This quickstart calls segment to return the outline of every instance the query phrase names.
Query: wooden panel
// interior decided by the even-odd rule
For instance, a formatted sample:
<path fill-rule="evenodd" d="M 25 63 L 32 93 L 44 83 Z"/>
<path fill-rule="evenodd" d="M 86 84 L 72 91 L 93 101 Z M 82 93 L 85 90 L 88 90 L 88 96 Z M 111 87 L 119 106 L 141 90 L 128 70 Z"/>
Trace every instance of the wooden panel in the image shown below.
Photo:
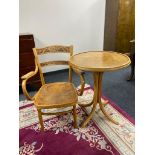
<path fill-rule="evenodd" d="M 104 48 L 102 49 L 110 51 L 115 51 L 115 45 L 116 37 L 117 21 L 118 14 L 119 0 L 107 0 L 106 2 L 106 6 L 105 21 L 104 36 Z"/>
<path fill-rule="evenodd" d="M 116 51 L 124 53 L 129 52 L 130 52 L 130 40 L 133 40 L 135 37 L 135 0 L 106 0 L 106 9 L 105 20 L 104 39 L 104 48 L 102 49 L 109 51 Z"/>
<path fill-rule="evenodd" d="M 20 67 L 19 70 L 19 75 L 21 79 L 21 75 L 22 76 L 26 74 L 31 71 L 34 71 L 35 70 L 35 66 L 29 66 L 25 67 Z"/>
<path fill-rule="evenodd" d="M 32 53 L 32 48 L 35 47 L 35 43 L 34 40 L 33 35 L 20 35 L 19 38 L 19 49 L 20 53 Z"/>
<path fill-rule="evenodd" d="M 31 66 L 35 66 L 34 59 L 34 55 L 31 51 L 31 53 L 27 52 L 28 53 L 23 53 L 19 55 L 19 66 L 20 68 L 25 67 Z"/>
<path fill-rule="evenodd" d="M 22 80 L 21 81 L 21 76 L 25 75 L 26 74 L 31 71 L 34 71 L 35 70 L 34 55 L 32 49 L 33 48 L 35 47 L 34 39 L 32 34 L 22 34 L 24 35 L 19 35 L 19 84 L 21 84 Z M 39 73 L 37 75 L 29 80 L 28 81 L 27 83 L 30 84 L 31 82 L 32 86 L 34 83 L 34 85 L 39 87 L 41 85 Z"/>
<path fill-rule="evenodd" d="M 119 10 L 118 21 L 118 25 L 116 39 L 116 51 L 125 52 L 130 52 L 130 41 L 135 38 L 135 0 L 119 0 Z"/>

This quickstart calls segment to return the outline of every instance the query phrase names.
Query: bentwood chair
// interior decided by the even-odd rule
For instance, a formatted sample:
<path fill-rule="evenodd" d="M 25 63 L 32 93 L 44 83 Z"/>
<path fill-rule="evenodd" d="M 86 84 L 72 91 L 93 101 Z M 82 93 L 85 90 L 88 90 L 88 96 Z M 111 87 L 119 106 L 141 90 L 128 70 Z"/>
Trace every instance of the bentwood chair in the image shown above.
<path fill-rule="evenodd" d="M 23 92 L 27 99 L 32 100 L 33 100 L 38 112 L 39 121 L 41 128 L 42 131 L 44 131 L 44 127 L 43 122 L 42 115 L 59 115 L 64 114 L 69 112 L 73 112 L 74 123 L 74 127 L 77 128 L 77 127 L 76 104 L 78 100 L 78 95 L 82 95 L 84 89 L 85 81 L 84 76 L 84 72 L 76 69 L 74 69 L 69 66 L 69 81 L 67 82 L 57 82 L 45 84 L 45 82 L 42 69 L 47 66 L 52 65 L 69 65 L 69 61 L 63 60 L 53 60 L 45 62 L 41 62 L 40 60 L 40 56 L 49 54 L 51 55 L 58 54 L 69 54 L 69 57 L 73 55 L 73 46 L 61 46 L 57 45 L 55 46 L 50 46 L 42 48 L 33 48 L 33 50 L 35 57 L 35 67 L 36 65 L 35 71 L 32 71 L 21 77 L 23 79 L 22 84 L 22 88 Z M 40 74 L 41 81 L 42 85 L 38 92 L 32 97 L 29 94 L 26 88 L 26 84 L 27 80 L 34 76 L 38 71 Z M 81 83 L 81 87 L 80 91 L 77 91 L 74 86 L 72 82 L 72 70 L 74 70 L 80 77 Z M 58 112 L 46 112 L 42 109 L 50 109 L 55 108 L 60 109 L 65 108 L 67 107 L 71 107 L 71 110 L 64 111 Z"/>

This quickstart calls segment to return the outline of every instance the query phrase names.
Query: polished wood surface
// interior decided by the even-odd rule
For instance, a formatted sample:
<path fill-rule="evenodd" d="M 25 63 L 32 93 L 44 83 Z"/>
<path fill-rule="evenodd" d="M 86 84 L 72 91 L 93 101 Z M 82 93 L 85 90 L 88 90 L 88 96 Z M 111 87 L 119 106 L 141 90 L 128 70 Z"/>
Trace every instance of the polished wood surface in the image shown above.
<path fill-rule="evenodd" d="M 93 51 L 91 52 L 86 52 L 80 53 L 75 55 L 70 58 L 70 63 L 72 67 L 78 68 L 82 70 L 93 71 L 99 71 L 97 72 L 116 70 L 116 69 L 120 69 L 129 65 L 130 64 L 130 60 L 129 57 L 124 54 L 119 53 L 115 52 L 97 51 Z"/>
<path fill-rule="evenodd" d="M 127 51 L 131 52 L 130 51 L 130 41 L 135 38 L 135 0 L 119 0 L 119 8 L 117 28 L 116 41 L 116 51 L 120 51 L 124 53 Z"/>
<path fill-rule="evenodd" d="M 43 85 L 40 89 L 35 96 L 34 101 L 35 99 L 36 106 L 39 108 L 52 108 L 65 107 L 72 105 L 75 105 L 78 100 L 77 95 L 76 89 L 74 87 L 72 83 L 66 82 L 55 82 L 57 83 L 52 83 Z"/>
<path fill-rule="evenodd" d="M 33 50 L 35 58 L 35 71 L 32 71 L 21 77 L 23 81 L 22 82 L 22 86 L 23 92 L 27 99 L 32 100 L 33 100 L 36 107 L 38 111 L 38 116 L 42 132 L 44 129 L 42 115 L 61 115 L 66 113 L 71 112 L 73 113 L 74 123 L 74 127 L 77 127 L 76 105 L 76 104 L 78 100 L 78 94 L 82 95 L 85 82 L 83 81 L 84 79 L 83 75 L 84 73 L 80 70 L 76 70 L 76 73 L 80 76 L 81 82 L 81 90 L 79 94 L 76 89 L 72 83 L 72 71 L 73 69 L 69 66 L 69 78 L 69 82 L 58 82 L 45 84 L 44 75 L 43 77 L 42 67 L 49 65 L 64 65 L 64 62 L 64 61 L 61 60 L 55 61 L 50 61 L 42 63 L 41 64 L 37 55 L 41 55 L 49 53 L 51 54 L 56 53 L 68 53 L 71 57 L 73 53 L 73 46 L 65 46 L 57 45 L 55 46 L 50 46 L 42 48 L 36 49 L 38 48 L 33 48 Z M 42 85 L 38 92 L 32 97 L 29 94 L 26 88 L 26 86 L 27 80 L 31 78 L 37 74 L 39 71 Z M 62 108 L 66 108 L 64 107 L 72 107 L 72 110 L 57 112 L 51 113 L 53 112 L 43 112 L 42 109 Z M 69 65 L 68 60 L 66 61 L 65 65 Z"/>
<path fill-rule="evenodd" d="M 99 106 L 102 112 L 106 117 L 107 119 L 117 125 L 120 123 L 118 122 L 111 118 L 111 117 L 105 109 L 104 107 L 108 104 L 107 103 L 106 101 L 102 102 L 101 100 L 102 92 L 102 78 L 104 71 L 110 71 L 123 68 L 128 66 L 131 62 L 129 57 L 127 55 L 114 52 L 105 52 L 98 51 L 94 52 L 86 52 L 78 54 L 75 55 L 70 58 L 70 65 L 73 67 L 88 71 L 92 71 L 93 72 L 94 82 L 94 94 L 92 102 L 87 104 L 78 104 L 81 106 L 85 107 L 93 105 L 91 111 L 86 119 L 82 122 L 81 127 L 85 127 L 91 119 L 93 116 L 93 115 L 95 112 L 97 104 L 99 104 Z"/>

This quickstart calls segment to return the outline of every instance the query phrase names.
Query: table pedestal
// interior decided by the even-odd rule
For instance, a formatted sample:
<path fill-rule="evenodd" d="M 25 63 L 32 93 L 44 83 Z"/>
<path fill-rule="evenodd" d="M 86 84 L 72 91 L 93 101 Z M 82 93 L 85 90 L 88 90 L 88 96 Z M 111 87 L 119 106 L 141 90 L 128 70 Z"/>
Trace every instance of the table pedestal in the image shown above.
<path fill-rule="evenodd" d="M 95 111 L 97 104 L 99 104 L 100 109 L 107 118 L 109 120 L 115 124 L 118 125 L 119 123 L 112 119 L 110 115 L 106 112 L 104 108 L 107 103 L 108 102 L 104 102 L 104 104 L 101 100 L 102 92 L 102 78 L 103 72 L 95 72 L 93 73 L 94 81 L 94 92 L 93 101 L 90 103 L 86 105 L 82 104 L 78 104 L 81 106 L 85 107 L 93 105 L 92 109 L 90 113 L 86 119 L 82 124 L 81 127 L 85 127 L 92 117 Z"/>

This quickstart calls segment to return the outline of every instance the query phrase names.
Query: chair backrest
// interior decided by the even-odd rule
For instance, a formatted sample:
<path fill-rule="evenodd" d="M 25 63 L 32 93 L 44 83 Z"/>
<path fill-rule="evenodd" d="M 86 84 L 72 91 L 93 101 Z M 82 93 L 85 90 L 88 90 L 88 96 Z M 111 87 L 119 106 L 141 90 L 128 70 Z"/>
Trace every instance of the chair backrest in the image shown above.
<path fill-rule="evenodd" d="M 39 56 L 45 55 L 48 54 L 53 55 L 62 53 L 60 54 L 64 54 L 63 53 L 69 54 L 69 59 L 73 54 L 73 46 L 69 46 L 57 45 L 51 45 L 53 46 L 49 46 L 42 48 L 33 48 L 33 50 L 35 58 L 36 63 L 39 69 L 41 81 L 43 86 L 45 83 L 45 81 L 43 75 L 43 70 L 42 72 L 43 67 L 49 66 L 52 65 L 69 65 L 69 62 L 69 60 L 50 60 L 42 62 L 40 61 Z M 71 81 L 71 70 L 70 65 L 69 67 L 69 81 Z"/>

